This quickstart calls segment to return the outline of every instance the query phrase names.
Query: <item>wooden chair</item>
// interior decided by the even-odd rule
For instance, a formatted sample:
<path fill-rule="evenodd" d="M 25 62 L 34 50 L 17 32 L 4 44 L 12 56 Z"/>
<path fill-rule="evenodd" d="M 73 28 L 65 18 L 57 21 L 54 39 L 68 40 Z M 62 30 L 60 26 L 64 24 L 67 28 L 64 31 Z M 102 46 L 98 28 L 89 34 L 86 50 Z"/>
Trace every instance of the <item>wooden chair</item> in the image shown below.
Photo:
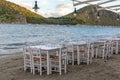
<path fill-rule="evenodd" d="M 119 52 L 119 41 L 114 40 L 112 41 L 111 42 L 112 46 L 111 44 L 111 53 L 114 54 L 112 53 L 118 54 Z"/>
<path fill-rule="evenodd" d="M 89 43 L 82 45 L 79 46 L 79 51 L 78 49 L 79 52 L 77 53 L 81 56 L 79 56 L 80 63 L 79 64 L 82 62 L 86 62 L 87 64 L 91 64 L 92 63 L 92 59 L 93 53 L 92 55 L 93 50 L 92 52 L 93 48 L 92 50 L 92 45 Z"/>
<path fill-rule="evenodd" d="M 35 48 L 31 48 L 32 62 L 32 68 L 33 72 L 32 70 L 34 76 L 35 74 L 36 69 L 39 73 L 40 71 L 40 75 L 42 75 L 42 72 L 46 71 L 47 67 L 50 67 L 48 66 L 47 66 L 47 62 L 45 53 L 40 52 L 43 50 Z M 44 71 L 43 69 L 44 67 Z"/>
<path fill-rule="evenodd" d="M 72 44 L 65 45 L 67 46 L 67 64 L 71 62 L 73 66 L 75 63 L 76 60 L 77 62 L 77 47 Z"/>
<path fill-rule="evenodd" d="M 29 67 L 32 74 L 32 59 L 31 52 L 29 47 L 24 47 L 23 50 L 24 63 L 24 71 L 26 71 Z"/>
<path fill-rule="evenodd" d="M 66 68 L 67 64 L 66 61 L 67 63 L 66 59 L 67 61 L 67 55 L 66 48 L 61 48 L 57 50 L 56 55 L 52 55 L 51 60 L 50 58 L 51 62 L 50 60 L 51 64 L 50 65 L 51 70 L 51 74 L 53 72 L 59 72 L 60 76 L 62 73 L 62 71 L 63 69 L 65 74 L 67 71 L 67 66 Z"/>
<path fill-rule="evenodd" d="M 98 42 L 100 43 L 96 45 L 99 45 L 97 46 L 98 52 L 96 53 L 96 57 L 99 57 L 97 56 L 101 57 L 103 57 L 101 58 L 106 60 L 108 56 L 111 52 L 111 47 L 112 49 L 111 45 L 111 42 L 109 41 L 105 41 L 103 42 Z"/>

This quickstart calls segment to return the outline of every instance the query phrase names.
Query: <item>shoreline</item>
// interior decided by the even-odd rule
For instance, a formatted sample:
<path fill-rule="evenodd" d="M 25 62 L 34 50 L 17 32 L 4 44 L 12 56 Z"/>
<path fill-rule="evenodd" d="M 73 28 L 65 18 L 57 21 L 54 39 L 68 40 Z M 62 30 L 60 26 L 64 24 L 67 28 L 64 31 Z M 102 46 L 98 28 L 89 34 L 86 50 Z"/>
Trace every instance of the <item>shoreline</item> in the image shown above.
<path fill-rule="evenodd" d="M 103 27 L 116 28 L 120 28 L 119 24 L 118 26 L 106 25 L 89 25 L 85 24 L 87 25 L 82 24 L 78 24 L 72 25 L 68 24 L 64 25 L 66 24 L 61 25 L 63 24 L 33 24 L 29 23 L 25 24 L 13 24 L 9 23 L 11 24 L 4 23 L 6 24 L 1 24 L 0 22 L 0 25 L 41 25 L 54 26 L 63 26 L 68 27 L 73 26 L 77 27 L 75 26 L 79 27 L 77 26 L 82 27 L 82 26 L 95 27 L 101 27 L 105 28 Z"/>
<path fill-rule="evenodd" d="M 63 73 L 60 77 L 59 73 L 54 73 L 48 76 L 46 73 L 42 73 L 44 74 L 41 76 L 38 74 L 32 75 L 29 71 L 25 72 L 24 73 L 23 66 L 23 57 L 22 53 L 18 53 L 14 54 L 6 55 L 8 57 L 0 58 L 0 79 L 3 80 L 97 80 L 95 79 L 100 80 L 120 80 L 120 63 L 119 65 L 120 59 L 120 54 L 116 55 L 117 54 L 112 55 L 107 62 L 103 62 L 105 61 L 99 58 L 100 59 L 93 59 L 93 63 L 89 65 L 83 64 L 77 65 L 77 64 L 73 66 L 72 65 L 68 65 L 67 68 L 67 73 L 65 74 Z M 2 55 L 0 55 L 0 56 L 4 56 Z"/>
<path fill-rule="evenodd" d="M 0 59 L 5 58 L 9 58 L 15 56 L 16 58 L 17 55 L 21 55 L 19 54 L 23 52 L 21 51 L 17 52 L 9 53 L 4 53 L 0 54 Z M 23 55 L 23 54 L 22 53 L 22 55 Z"/>

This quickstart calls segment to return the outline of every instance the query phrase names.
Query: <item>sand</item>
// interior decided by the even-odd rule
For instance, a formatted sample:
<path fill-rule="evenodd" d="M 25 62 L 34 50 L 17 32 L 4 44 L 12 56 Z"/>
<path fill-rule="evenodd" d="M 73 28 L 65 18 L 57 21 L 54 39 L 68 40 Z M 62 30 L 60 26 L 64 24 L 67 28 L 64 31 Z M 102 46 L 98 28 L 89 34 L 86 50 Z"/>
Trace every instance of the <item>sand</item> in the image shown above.
<path fill-rule="evenodd" d="M 67 72 L 65 75 L 64 73 L 60 76 L 58 73 L 54 73 L 48 76 L 45 72 L 41 77 L 39 74 L 33 75 L 28 71 L 26 72 L 24 72 L 23 67 L 23 58 L 22 53 L 15 53 L 17 54 L 4 55 L 0 55 L 1 59 L 0 57 L 0 80 L 120 80 L 120 54 L 116 55 L 115 54 L 111 56 L 107 62 L 103 62 L 105 61 L 101 59 L 94 59 L 92 64 L 88 65 L 84 64 L 78 65 L 77 64 L 73 66 L 72 65 L 68 65 L 67 68 Z"/>

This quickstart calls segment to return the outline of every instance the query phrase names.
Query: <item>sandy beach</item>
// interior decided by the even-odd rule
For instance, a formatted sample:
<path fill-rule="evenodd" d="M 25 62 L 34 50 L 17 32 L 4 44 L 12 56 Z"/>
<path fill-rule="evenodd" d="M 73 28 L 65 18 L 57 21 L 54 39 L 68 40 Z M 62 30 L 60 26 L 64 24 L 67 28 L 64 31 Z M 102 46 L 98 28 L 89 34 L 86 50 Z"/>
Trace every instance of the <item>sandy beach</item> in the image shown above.
<path fill-rule="evenodd" d="M 92 64 L 88 65 L 84 64 L 78 65 L 71 66 L 73 65 L 68 65 L 67 74 L 64 74 L 64 72 L 61 76 L 57 73 L 54 73 L 48 76 L 45 72 L 41 77 L 39 74 L 33 75 L 28 71 L 26 72 L 24 72 L 23 67 L 23 58 L 22 53 L 15 53 L 17 54 L 4 55 L 0 55 L 1 59 L 0 57 L 0 80 L 120 80 L 120 54 L 116 55 L 115 54 L 111 56 L 107 62 L 105 62 L 101 59 L 94 59 Z"/>

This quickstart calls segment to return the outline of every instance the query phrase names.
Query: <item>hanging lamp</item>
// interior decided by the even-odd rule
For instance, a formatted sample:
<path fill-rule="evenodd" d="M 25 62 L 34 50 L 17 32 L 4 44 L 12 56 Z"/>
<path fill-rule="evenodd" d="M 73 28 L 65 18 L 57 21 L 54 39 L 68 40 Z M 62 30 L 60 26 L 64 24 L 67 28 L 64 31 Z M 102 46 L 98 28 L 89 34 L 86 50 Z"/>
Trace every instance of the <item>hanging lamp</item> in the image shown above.
<path fill-rule="evenodd" d="M 118 13 L 117 15 L 117 19 L 115 20 L 119 21 L 120 19 L 120 15 Z"/>
<path fill-rule="evenodd" d="M 76 16 L 77 15 L 77 11 L 75 7 L 74 10 L 74 11 L 73 15 Z"/>
<path fill-rule="evenodd" d="M 39 8 L 37 4 L 37 1 L 35 1 L 35 4 L 33 8 L 35 12 L 37 12 Z"/>
<path fill-rule="evenodd" d="M 100 12 L 98 10 L 97 15 L 97 19 L 100 19 Z"/>

